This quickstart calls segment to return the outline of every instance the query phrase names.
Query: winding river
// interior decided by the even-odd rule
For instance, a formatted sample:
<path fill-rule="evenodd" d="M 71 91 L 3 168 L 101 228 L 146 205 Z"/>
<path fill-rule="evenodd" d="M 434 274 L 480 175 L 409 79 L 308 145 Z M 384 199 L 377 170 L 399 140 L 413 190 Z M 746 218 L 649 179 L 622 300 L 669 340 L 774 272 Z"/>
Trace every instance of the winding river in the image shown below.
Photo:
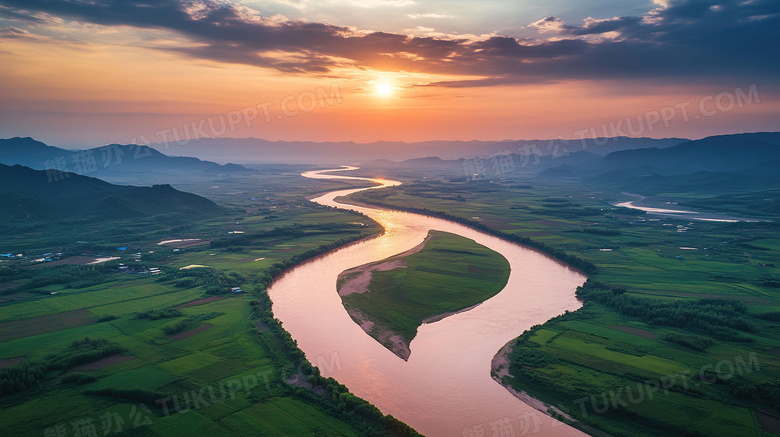
<path fill-rule="evenodd" d="M 661 201 L 656 200 L 652 201 L 645 196 L 624 192 L 620 194 L 639 198 L 638 200 L 613 203 L 614 206 L 634 209 L 644 211 L 649 214 L 686 220 L 692 220 L 714 222 L 732 223 L 743 222 L 758 222 L 763 220 L 753 218 L 737 217 L 716 213 L 707 212 L 705 213 L 687 210 L 664 208 L 666 207 L 650 206 L 651 205 L 662 205 Z M 650 202 L 650 205 L 645 204 Z"/>
<path fill-rule="evenodd" d="M 278 279 L 268 290 L 273 303 L 273 311 L 313 364 L 318 366 L 324 376 L 332 377 L 348 387 L 350 391 L 377 406 L 384 414 L 391 414 L 428 436 L 500 435 L 583 436 L 581 432 L 539 413 L 491 378 L 491 359 L 505 344 L 532 326 L 580 306 L 574 295 L 575 288 L 586 280 L 582 274 L 540 253 L 450 221 L 408 213 L 352 206 L 335 202 L 335 198 L 366 189 L 335 190 L 312 200 L 317 203 L 360 211 L 380 223 L 386 229 L 382 236 L 357 243 L 319 257 L 296 267 Z M 469 238 L 502 254 L 510 263 L 511 273 L 506 287 L 498 294 L 475 308 L 420 327 L 411 345 L 409 361 L 402 360 L 365 333 L 348 315 L 336 290 L 336 277 L 344 270 L 401 253 L 419 244 L 431 229 L 454 233 Z M 349 168 L 303 173 L 308 178 L 375 180 L 383 187 L 399 185 L 397 181 L 339 176 L 332 172 L 355 169 Z"/>

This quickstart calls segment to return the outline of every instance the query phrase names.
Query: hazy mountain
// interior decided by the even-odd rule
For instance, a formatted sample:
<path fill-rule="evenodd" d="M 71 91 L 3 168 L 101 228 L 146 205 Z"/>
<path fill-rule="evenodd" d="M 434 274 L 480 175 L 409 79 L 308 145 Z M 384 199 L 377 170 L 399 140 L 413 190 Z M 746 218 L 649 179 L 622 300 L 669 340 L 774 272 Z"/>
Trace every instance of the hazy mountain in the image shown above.
<path fill-rule="evenodd" d="M 476 172 L 486 178 L 505 178 L 525 177 L 539 173 L 552 168 L 562 168 L 561 166 L 575 166 L 597 162 L 601 160 L 602 156 L 586 151 L 568 152 L 555 155 L 541 155 L 512 153 L 499 155 L 501 159 L 512 161 L 508 167 L 499 165 L 497 155 L 491 155 L 468 159 L 446 160 L 436 157 L 415 158 L 397 162 L 384 159 L 374 160 L 358 163 L 361 167 L 361 174 L 369 175 L 381 170 L 391 170 L 393 175 L 402 176 L 421 171 L 430 171 L 432 177 L 461 178 L 472 177 Z"/>
<path fill-rule="evenodd" d="M 438 157 L 425 157 L 423 158 L 414 158 L 401 161 L 394 161 L 386 159 L 378 159 L 359 163 L 361 167 L 372 168 L 407 168 L 412 167 L 417 169 L 434 168 L 448 168 L 461 169 L 463 159 L 449 160 L 445 160 Z"/>
<path fill-rule="evenodd" d="M 391 142 L 358 143 L 350 142 L 309 142 L 271 141 L 254 138 L 212 138 L 195 140 L 179 147 L 176 143 L 164 144 L 153 144 L 152 147 L 171 155 L 187 155 L 218 162 L 235 162 L 244 164 L 257 163 L 293 163 L 340 164 L 362 162 L 380 159 L 399 161 L 412 158 L 436 155 L 446 159 L 457 159 L 496 142 L 472 141 L 435 141 L 419 143 Z M 449 152 L 440 154 L 435 152 Z"/>
<path fill-rule="evenodd" d="M 525 155 L 556 158 L 586 152 L 590 155 L 602 156 L 614 151 L 653 147 L 661 149 L 673 146 L 689 140 L 675 138 L 661 139 L 616 137 L 578 140 L 431 141 L 410 143 L 396 142 L 357 143 L 351 142 L 298 142 L 270 141 L 253 138 L 236 139 L 228 138 L 201 139 L 181 145 L 175 143 L 144 146 L 115 144 L 82 151 L 53 147 L 30 138 L 16 138 L 0 140 L 0 163 L 8 165 L 20 164 L 37 169 L 54 168 L 90 176 L 105 177 L 151 171 L 190 171 L 227 172 L 248 171 L 245 167 L 231 163 L 306 163 L 329 164 L 362 163 L 370 161 L 385 160 L 397 162 L 436 156 L 446 162 L 441 163 L 425 162 L 420 164 L 453 167 L 452 161 L 477 158 L 488 159 L 492 153 L 523 155 L 517 160 L 521 164 Z M 550 166 L 546 165 L 533 171 L 539 171 Z"/>
<path fill-rule="evenodd" d="M 0 164 L 0 216 L 4 219 L 54 219 L 76 217 L 123 218 L 145 216 L 153 216 L 175 213 L 191 216 L 208 216 L 221 213 L 223 209 L 208 199 L 189 193 L 179 191 L 168 185 L 157 185 L 150 187 L 142 187 L 115 185 L 95 178 L 53 170 L 42 171 L 19 165 L 9 166 Z"/>
<path fill-rule="evenodd" d="M 365 143 L 343 142 L 299 142 L 271 141 L 254 138 L 215 138 L 194 140 L 180 146 L 175 143 L 151 145 L 169 155 L 187 155 L 218 162 L 228 162 L 250 163 L 269 162 L 336 164 L 364 162 L 383 159 L 397 161 L 435 156 L 445 160 L 469 159 L 479 157 L 487 158 L 492 153 L 524 153 L 527 149 L 540 156 L 560 155 L 566 152 L 572 154 L 583 150 L 598 155 L 605 155 L 613 151 L 651 147 L 663 148 L 673 146 L 689 140 L 676 138 L 661 139 L 616 137 L 579 140 L 557 141 L 543 140 L 469 141 L 432 141 L 408 143 L 404 142 L 383 142 Z"/>
<path fill-rule="evenodd" d="M 778 186 L 780 179 L 780 133 L 754 133 L 716 136 L 688 142 L 664 149 L 652 148 L 614 152 L 597 161 L 578 164 L 572 163 L 547 169 L 537 177 L 543 178 L 579 178 L 589 182 L 619 190 L 629 191 L 649 195 L 664 193 L 721 193 L 768 189 Z"/>
<path fill-rule="evenodd" d="M 644 166 L 649 166 L 659 170 L 662 174 L 686 174 L 698 171 L 733 171 L 747 169 L 766 162 L 780 159 L 780 146 L 751 136 L 733 135 L 708 137 L 700 140 L 692 141 L 664 149 L 651 148 L 627 151 L 614 152 L 606 156 L 599 163 L 602 169 L 634 168 Z"/>
<path fill-rule="evenodd" d="M 150 147 L 135 145 L 120 145 L 116 144 L 85 150 L 68 150 L 50 146 L 30 138 L 17 138 L 0 139 L 0 163 L 8 165 L 22 165 L 35 169 L 55 169 L 90 176 L 103 176 L 108 174 L 171 171 L 204 172 L 226 172 L 251 171 L 243 167 L 235 164 L 223 165 L 190 157 L 174 157 L 166 155 Z"/>

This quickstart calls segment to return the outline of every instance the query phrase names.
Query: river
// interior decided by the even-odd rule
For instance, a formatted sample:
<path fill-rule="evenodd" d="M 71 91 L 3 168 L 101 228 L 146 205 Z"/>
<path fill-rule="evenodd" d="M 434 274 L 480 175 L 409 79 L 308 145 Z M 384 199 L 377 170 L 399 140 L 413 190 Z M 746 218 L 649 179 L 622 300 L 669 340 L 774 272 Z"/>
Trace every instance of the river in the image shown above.
<path fill-rule="evenodd" d="M 317 203 L 360 211 L 380 223 L 386 229 L 382 236 L 357 243 L 327 254 L 295 267 L 275 281 L 268 291 L 273 304 L 274 313 L 314 365 L 318 365 L 324 377 L 332 377 L 348 387 L 351 392 L 369 401 L 386 414 L 391 414 L 428 436 L 498 435 L 581 436 L 585 434 L 538 412 L 514 396 L 491 377 L 491 361 L 502 346 L 532 326 L 580 306 L 574 295 L 575 288 L 586 280 L 582 274 L 540 253 L 450 221 L 407 213 L 340 204 L 333 199 L 367 188 L 330 192 L 312 200 Z M 431 229 L 449 232 L 469 238 L 502 254 L 510 262 L 511 272 L 507 285 L 500 293 L 472 309 L 420 327 L 410 346 L 411 354 L 408 361 L 402 360 L 365 333 L 348 315 L 336 290 L 336 277 L 344 270 L 401 253 L 419 244 Z M 369 180 L 331 174 L 355 168 L 303 173 L 304 177 L 334 179 L 341 178 Z M 399 185 L 397 181 L 371 179 L 385 186 Z"/>
<path fill-rule="evenodd" d="M 649 214 L 663 216 L 672 218 L 713 222 L 735 223 L 743 221 L 746 222 L 758 222 L 762 220 L 758 219 L 738 217 L 715 213 L 705 213 L 687 210 L 676 209 L 672 209 L 664 207 L 662 201 L 652 200 L 645 196 L 624 192 L 620 194 L 639 198 L 639 200 L 613 203 L 613 206 L 629 208 L 644 211 Z"/>

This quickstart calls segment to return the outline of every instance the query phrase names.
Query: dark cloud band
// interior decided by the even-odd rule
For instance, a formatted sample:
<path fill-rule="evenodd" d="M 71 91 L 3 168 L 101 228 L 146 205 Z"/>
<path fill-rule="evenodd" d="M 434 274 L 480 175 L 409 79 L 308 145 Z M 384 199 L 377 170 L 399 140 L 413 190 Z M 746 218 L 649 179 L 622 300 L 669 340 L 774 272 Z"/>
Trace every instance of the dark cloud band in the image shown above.
<path fill-rule="evenodd" d="M 502 35 L 484 39 L 415 37 L 383 32 L 360 32 L 350 28 L 322 23 L 279 21 L 261 17 L 241 6 L 212 0 L 190 1 L 162 0 L 153 2 L 138 0 L 0 0 L 0 14 L 17 23 L 45 25 L 40 13 L 108 26 L 119 25 L 175 31 L 199 43 L 193 46 L 167 49 L 192 57 L 271 68 L 290 73 L 325 73 L 338 66 L 471 76 L 474 80 L 439 83 L 440 86 L 480 86 L 568 79 L 735 77 L 777 80 L 780 56 L 780 4 L 777 0 L 727 1 L 679 0 L 644 17 L 624 17 L 587 21 L 581 26 L 566 25 L 553 16 L 545 20 L 559 24 L 555 40 L 524 41 Z"/>

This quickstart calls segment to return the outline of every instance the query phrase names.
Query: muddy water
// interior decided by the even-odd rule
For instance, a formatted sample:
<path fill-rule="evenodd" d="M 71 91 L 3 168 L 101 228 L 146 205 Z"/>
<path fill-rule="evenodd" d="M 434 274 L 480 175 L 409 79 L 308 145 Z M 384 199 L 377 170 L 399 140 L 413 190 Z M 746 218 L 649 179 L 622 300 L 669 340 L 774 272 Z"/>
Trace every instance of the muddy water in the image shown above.
<path fill-rule="evenodd" d="M 514 435 L 557 436 L 580 436 L 584 434 L 546 416 L 542 416 L 491 378 L 491 360 L 501 347 L 530 327 L 581 305 L 574 297 L 574 289 L 586 280 L 583 275 L 537 252 L 449 221 L 412 214 L 351 206 L 338 203 L 333 199 L 359 190 L 352 189 L 328 193 L 312 200 L 321 204 L 355 209 L 373 218 L 386 229 L 383 236 L 341 249 L 296 267 L 275 282 L 269 290 L 274 312 L 313 364 L 318 365 L 323 375 L 333 377 L 357 395 L 373 403 L 385 414 L 391 414 L 428 436 L 480 435 L 480 429 L 489 437 L 499 425 L 514 427 Z M 419 244 L 431 229 L 454 233 L 469 238 L 502 254 L 510 263 L 511 273 L 506 287 L 498 294 L 475 308 L 420 327 L 418 334 L 411 344 L 411 355 L 407 363 L 386 349 L 365 333 L 348 315 L 336 290 L 336 277 L 344 270 L 401 253 Z M 309 178 L 344 178 L 332 171 L 304 173 Z M 375 180 L 386 186 L 400 184 L 394 181 Z M 529 420 L 528 414 L 543 418 L 541 422 Z"/>

